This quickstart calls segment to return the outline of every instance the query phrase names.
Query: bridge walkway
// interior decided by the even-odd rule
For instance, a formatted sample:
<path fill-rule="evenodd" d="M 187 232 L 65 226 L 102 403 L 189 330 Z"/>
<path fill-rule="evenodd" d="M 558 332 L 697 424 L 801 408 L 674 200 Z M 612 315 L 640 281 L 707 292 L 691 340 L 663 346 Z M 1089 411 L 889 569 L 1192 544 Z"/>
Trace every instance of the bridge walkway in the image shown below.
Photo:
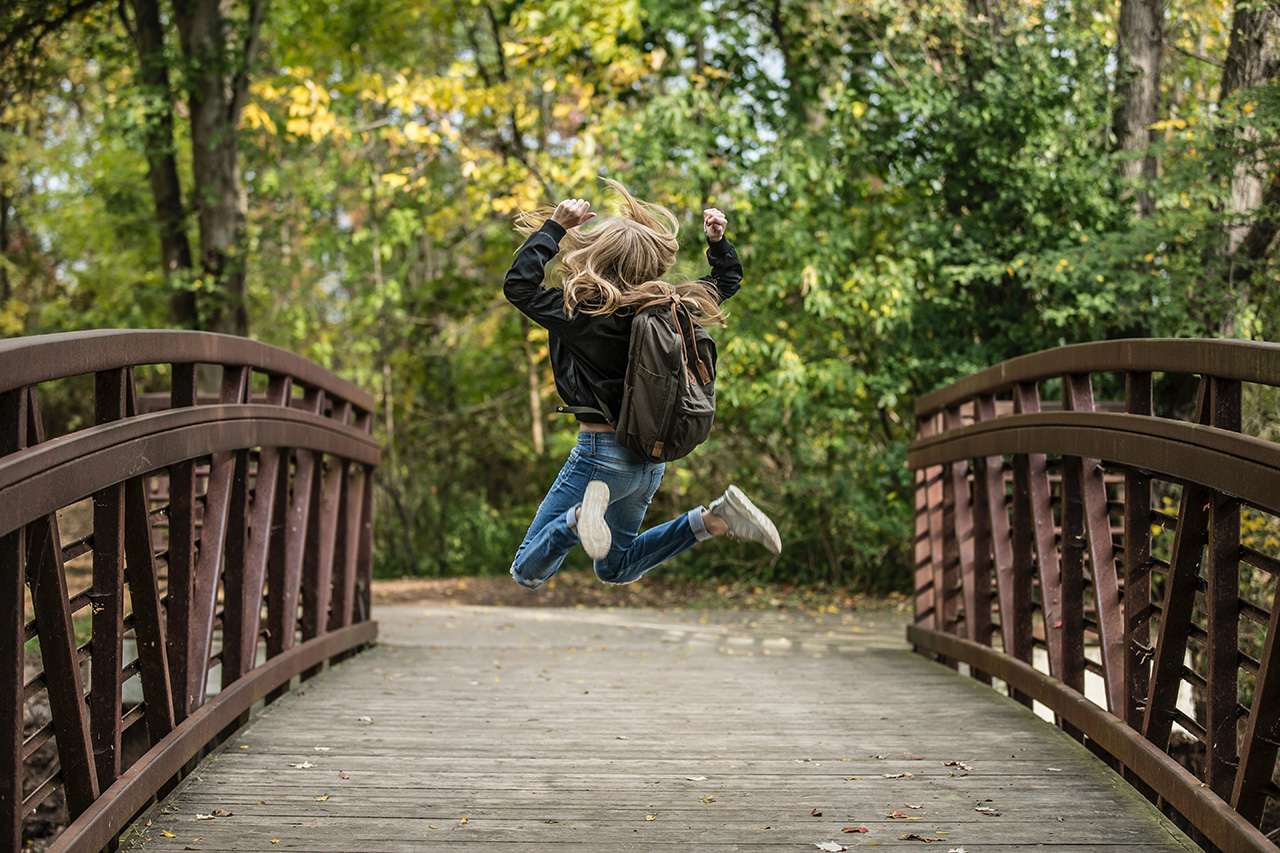
<path fill-rule="evenodd" d="M 311 853 L 432 853 L 514 843 L 530 853 L 582 851 L 763 851 L 862 848 L 1010 853 L 1014 851 L 1186 851 L 1199 849 L 1126 783 L 1061 731 L 985 686 L 912 653 L 903 639 L 906 616 L 875 612 L 805 616 L 788 613 L 395 606 L 377 607 L 381 644 L 303 684 L 221 747 L 123 839 L 127 851 L 307 851 Z"/>

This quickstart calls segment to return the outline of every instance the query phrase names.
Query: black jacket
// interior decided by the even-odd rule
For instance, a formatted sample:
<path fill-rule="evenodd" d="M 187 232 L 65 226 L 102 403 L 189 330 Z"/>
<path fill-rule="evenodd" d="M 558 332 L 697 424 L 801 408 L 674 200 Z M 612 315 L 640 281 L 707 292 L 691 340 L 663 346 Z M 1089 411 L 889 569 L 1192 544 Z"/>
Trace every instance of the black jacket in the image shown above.
<path fill-rule="evenodd" d="M 542 287 L 545 267 L 559 251 L 559 242 L 566 232 L 559 224 L 547 219 L 540 230 L 530 235 L 517 254 L 505 278 L 504 292 L 509 301 L 549 332 L 550 358 L 558 392 L 566 405 L 598 407 L 597 396 L 615 413 L 620 409 L 628 357 L 632 312 L 621 312 L 610 315 L 589 315 L 578 309 L 572 318 L 565 314 L 563 290 Z M 737 254 L 729 241 L 709 242 L 706 254 L 712 272 L 704 279 L 713 285 L 722 303 L 738 291 L 743 273 Z M 604 418 L 583 413 L 577 417 L 583 422 L 604 423 Z"/>

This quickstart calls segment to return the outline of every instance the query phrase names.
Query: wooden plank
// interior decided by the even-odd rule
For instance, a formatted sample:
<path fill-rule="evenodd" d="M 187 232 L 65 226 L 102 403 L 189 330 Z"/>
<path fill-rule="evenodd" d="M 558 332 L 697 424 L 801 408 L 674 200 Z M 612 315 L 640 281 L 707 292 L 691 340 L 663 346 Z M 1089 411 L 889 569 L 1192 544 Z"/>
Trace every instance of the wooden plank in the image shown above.
<path fill-rule="evenodd" d="M 507 843 L 531 850 L 807 850 L 825 841 L 907 850 L 920 842 L 898 842 L 909 832 L 946 840 L 939 849 L 1150 851 L 1190 851 L 1196 849 L 1148 803 L 1079 745 L 1020 706 L 909 651 L 900 637 L 904 619 L 877 615 L 715 614 L 405 606 L 379 608 L 384 643 L 293 691 L 203 763 L 170 800 L 151 810 L 123 846 L 130 851 L 184 850 L 444 851 Z M 869 830 L 854 837 L 839 830 L 854 824 Z M 983 816 L 976 806 L 996 808 L 1001 817 Z M 889 817 L 895 810 L 920 820 Z"/>

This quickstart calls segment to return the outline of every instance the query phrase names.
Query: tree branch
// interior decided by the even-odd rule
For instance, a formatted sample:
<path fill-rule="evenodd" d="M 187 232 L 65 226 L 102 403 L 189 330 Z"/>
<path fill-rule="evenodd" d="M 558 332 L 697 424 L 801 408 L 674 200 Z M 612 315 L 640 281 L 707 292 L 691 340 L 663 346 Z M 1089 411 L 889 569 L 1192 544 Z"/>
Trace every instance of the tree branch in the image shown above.
<path fill-rule="evenodd" d="M 1173 50 L 1191 59 L 1211 65 L 1220 68 L 1224 66 L 1223 62 L 1210 57 L 1204 56 L 1183 48 L 1175 44 L 1168 44 Z"/>
<path fill-rule="evenodd" d="M 228 120 L 233 127 L 238 124 L 240 115 L 247 97 L 251 67 L 255 60 L 259 48 L 261 27 L 265 14 L 265 0 L 254 0 L 249 16 L 248 33 L 246 37 L 241 64 L 232 84 Z"/>

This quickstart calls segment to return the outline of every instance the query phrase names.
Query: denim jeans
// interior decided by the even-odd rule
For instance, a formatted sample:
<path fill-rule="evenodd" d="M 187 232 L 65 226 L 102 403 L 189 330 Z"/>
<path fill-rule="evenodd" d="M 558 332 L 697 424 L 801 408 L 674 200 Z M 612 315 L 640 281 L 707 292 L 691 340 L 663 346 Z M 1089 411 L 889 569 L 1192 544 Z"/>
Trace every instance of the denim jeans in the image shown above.
<path fill-rule="evenodd" d="M 640 528 L 647 509 L 661 481 L 665 465 L 650 463 L 617 443 L 613 432 L 579 432 L 577 443 L 556 480 L 540 506 L 510 569 L 513 577 L 519 584 L 535 590 L 558 570 L 568 553 L 579 543 L 575 517 L 589 481 L 599 480 L 609 485 L 610 501 L 605 519 L 613 534 L 609 555 L 593 564 L 598 577 L 606 583 L 623 584 L 635 581 L 651 569 L 711 536 L 703 525 L 700 507 L 640 534 Z"/>

